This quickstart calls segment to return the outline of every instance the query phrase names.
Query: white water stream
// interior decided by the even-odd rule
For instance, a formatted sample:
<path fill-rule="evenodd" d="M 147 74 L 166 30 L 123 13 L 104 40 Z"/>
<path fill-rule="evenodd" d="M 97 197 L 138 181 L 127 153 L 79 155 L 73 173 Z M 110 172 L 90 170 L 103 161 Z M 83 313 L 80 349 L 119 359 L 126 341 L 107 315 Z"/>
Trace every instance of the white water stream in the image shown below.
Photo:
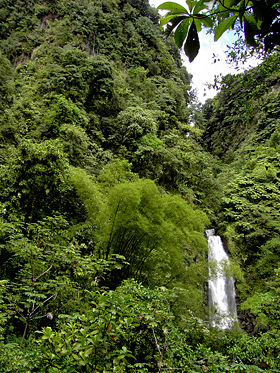
<path fill-rule="evenodd" d="M 232 327 L 237 320 L 234 279 L 225 275 L 225 269 L 229 264 L 229 259 L 224 249 L 220 236 L 215 236 L 215 229 L 205 231 L 208 241 L 209 252 L 208 256 L 209 268 L 208 292 L 208 296 L 210 319 L 210 325 L 219 329 L 227 329 Z"/>

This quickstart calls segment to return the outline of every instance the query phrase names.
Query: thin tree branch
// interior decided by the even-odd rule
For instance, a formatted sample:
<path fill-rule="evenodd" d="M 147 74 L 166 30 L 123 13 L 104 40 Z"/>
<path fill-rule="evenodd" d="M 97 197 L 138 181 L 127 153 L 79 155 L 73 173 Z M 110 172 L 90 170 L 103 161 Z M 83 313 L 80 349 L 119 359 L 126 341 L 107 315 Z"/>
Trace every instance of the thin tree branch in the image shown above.
<path fill-rule="evenodd" d="M 42 273 L 36 278 L 33 278 L 34 283 L 35 282 L 49 271 L 50 271 L 50 270 L 53 266 L 52 264 L 49 268 Z"/>
<path fill-rule="evenodd" d="M 24 341 L 26 336 L 29 325 L 30 320 L 28 319 L 27 318 L 24 330 L 21 341 L 20 346 L 22 349 Z"/>
<path fill-rule="evenodd" d="M 186 17 L 189 18 L 198 19 L 202 19 L 225 13 L 229 11 L 234 13 L 239 12 L 237 13 L 241 12 L 237 9 L 233 8 L 229 8 L 224 5 L 224 3 L 221 3 L 221 1 L 218 2 L 226 9 L 224 10 L 215 11 L 204 14 L 198 14 L 200 13 L 194 14 L 186 14 Z M 249 7 L 245 7 L 244 12 L 246 11 L 246 12 L 254 8 L 251 6 Z"/>
<path fill-rule="evenodd" d="M 38 305 L 31 313 L 32 316 L 41 306 L 42 306 L 47 302 L 54 297 L 56 297 L 57 294 L 54 294 L 52 295 L 45 300 L 42 305 Z"/>
<path fill-rule="evenodd" d="M 48 313 L 42 316 L 33 317 L 32 320 L 38 319 L 42 318 L 47 317 Z"/>
<path fill-rule="evenodd" d="M 157 349 L 160 355 L 160 362 L 158 364 L 158 368 L 160 373 L 162 370 L 162 365 L 161 367 L 162 363 L 163 357 L 160 347 L 160 346 L 157 340 L 154 330 L 153 326 L 152 329 L 153 335 Z"/>

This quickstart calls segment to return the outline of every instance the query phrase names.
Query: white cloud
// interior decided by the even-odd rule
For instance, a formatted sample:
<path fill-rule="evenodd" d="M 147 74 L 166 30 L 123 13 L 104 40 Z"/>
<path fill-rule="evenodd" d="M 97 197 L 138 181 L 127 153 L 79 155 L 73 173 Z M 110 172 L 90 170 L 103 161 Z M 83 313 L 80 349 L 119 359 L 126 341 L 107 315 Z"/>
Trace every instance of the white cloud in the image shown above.
<path fill-rule="evenodd" d="M 225 40 L 220 39 L 215 43 L 213 39 L 213 35 L 207 35 L 202 32 L 199 34 L 200 40 L 200 50 L 194 61 L 190 63 L 184 52 L 181 53 L 184 64 L 189 72 L 193 75 L 193 85 L 197 92 L 199 101 L 204 102 L 206 98 L 213 97 L 216 93 L 215 89 L 207 89 L 207 83 L 214 83 L 214 76 L 220 74 L 225 75 L 231 73 L 236 73 L 234 67 L 226 63 L 225 58 L 225 54 L 224 52 L 226 47 Z M 215 60 L 213 57 L 215 54 Z"/>

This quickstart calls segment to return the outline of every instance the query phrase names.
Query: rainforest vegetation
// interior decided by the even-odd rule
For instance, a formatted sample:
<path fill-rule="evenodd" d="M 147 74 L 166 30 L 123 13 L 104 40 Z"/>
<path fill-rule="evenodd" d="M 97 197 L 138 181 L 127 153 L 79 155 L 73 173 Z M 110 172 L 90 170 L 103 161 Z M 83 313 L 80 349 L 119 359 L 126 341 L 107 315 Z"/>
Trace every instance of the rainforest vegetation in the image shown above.
<path fill-rule="evenodd" d="M 197 103 L 190 76 L 182 64 L 179 51 L 172 37 L 167 37 L 159 24 L 159 14 L 145 0 L 0 0 L 0 372 L 32 372 L 173 372 L 279 372 L 280 342 L 280 56 L 276 49 L 259 66 L 244 73 L 223 78 L 217 96 L 202 105 Z M 231 330 L 219 330 L 209 327 L 207 297 L 207 243 L 204 233 L 206 228 L 215 228 L 223 238 L 233 262 L 228 270 L 236 279 L 239 325 Z"/>

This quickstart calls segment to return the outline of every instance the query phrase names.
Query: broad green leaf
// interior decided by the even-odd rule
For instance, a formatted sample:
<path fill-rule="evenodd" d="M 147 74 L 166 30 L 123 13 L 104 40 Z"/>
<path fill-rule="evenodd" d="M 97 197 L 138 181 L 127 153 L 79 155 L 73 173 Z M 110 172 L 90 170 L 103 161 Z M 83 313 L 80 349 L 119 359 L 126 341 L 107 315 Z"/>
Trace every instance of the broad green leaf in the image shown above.
<path fill-rule="evenodd" d="M 247 45 L 256 47 L 257 45 L 256 40 L 255 42 L 254 36 L 256 35 L 256 31 L 257 29 L 256 24 L 250 22 L 247 18 L 248 17 L 244 17 L 244 24 L 245 40 L 247 44 Z"/>
<path fill-rule="evenodd" d="M 261 29 L 261 25 L 263 24 L 263 20 L 258 19 L 260 20 L 257 21 L 257 25 L 258 29 Z"/>
<path fill-rule="evenodd" d="M 242 0 L 239 5 L 238 11 L 239 13 L 239 18 L 241 26 L 243 26 L 243 17 L 246 9 L 245 0 Z"/>
<path fill-rule="evenodd" d="M 176 27 L 180 22 L 189 17 L 185 16 L 180 16 L 178 17 L 177 17 L 171 20 L 171 24 L 168 24 L 165 31 L 165 32 L 168 37 L 171 33 Z"/>
<path fill-rule="evenodd" d="M 205 5 L 205 0 L 200 0 L 195 6 L 193 12 L 193 14 L 197 14 L 198 13 L 202 10 L 207 8 L 206 3 Z"/>
<path fill-rule="evenodd" d="M 224 20 L 219 23 L 215 30 L 215 35 L 214 40 L 217 41 L 225 31 L 229 29 L 233 26 L 235 22 L 238 17 L 238 14 L 236 14 Z"/>
<path fill-rule="evenodd" d="M 44 336 L 47 338 L 49 338 L 52 334 L 52 328 L 50 327 L 46 327 L 43 332 L 44 332 Z"/>
<path fill-rule="evenodd" d="M 220 3 L 219 2 L 216 10 L 219 12 L 223 12 L 225 10 L 224 6 Z"/>
<path fill-rule="evenodd" d="M 263 11 L 263 8 L 261 2 L 255 1 L 253 5 L 253 14 L 258 24 L 260 21 L 260 24 L 264 21 L 265 15 Z"/>
<path fill-rule="evenodd" d="M 246 0 L 241 0 L 241 2 L 240 2 L 238 10 L 242 12 L 244 12 L 245 8 L 246 8 L 245 1 Z"/>
<path fill-rule="evenodd" d="M 221 4 L 221 8 L 222 6 L 225 10 L 226 7 L 226 9 L 230 8 L 235 5 L 236 1 L 234 0 L 225 0 L 220 3 Z"/>
<path fill-rule="evenodd" d="M 172 20 L 174 18 L 178 16 L 173 14 L 171 15 L 166 15 L 160 19 L 160 25 L 162 26 L 166 24 Z"/>
<path fill-rule="evenodd" d="M 189 8 L 190 12 L 192 11 L 194 5 L 194 1 L 190 0 L 186 0 L 186 2 Z"/>
<path fill-rule="evenodd" d="M 195 17 L 194 22 L 198 33 L 199 32 L 201 31 L 201 23 L 202 23 L 200 19 L 196 19 Z"/>
<path fill-rule="evenodd" d="M 245 20 L 250 24 L 251 29 L 255 31 L 256 32 L 258 32 L 259 28 L 258 23 L 253 15 L 250 15 L 246 13 L 244 15 Z"/>
<path fill-rule="evenodd" d="M 192 23 L 189 30 L 186 42 L 184 46 L 184 50 L 189 59 L 190 62 L 192 62 L 195 58 L 197 55 L 200 48 L 200 45 L 197 30 L 194 22 L 192 22 Z"/>
<path fill-rule="evenodd" d="M 182 21 L 176 29 L 175 34 L 174 32 L 174 37 L 176 44 L 179 48 L 181 48 L 186 37 L 188 32 L 190 22 L 190 18 L 187 18 Z"/>
<path fill-rule="evenodd" d="M 213 24 L 213 20 L 209 17 L 204 17 L 206 18 L 201 18 L 201 22 L 203 23 L 205 27 L 212 27 L 214 23 Z"/>
<path fill-rule="evenodd" d="M 174 14 L 188 14 L 188 10 L 179 4 L 172 2 L 166 2 L 161 4 L 156 8 L 159 9 L 165 10 L 169 10 Z"/>

